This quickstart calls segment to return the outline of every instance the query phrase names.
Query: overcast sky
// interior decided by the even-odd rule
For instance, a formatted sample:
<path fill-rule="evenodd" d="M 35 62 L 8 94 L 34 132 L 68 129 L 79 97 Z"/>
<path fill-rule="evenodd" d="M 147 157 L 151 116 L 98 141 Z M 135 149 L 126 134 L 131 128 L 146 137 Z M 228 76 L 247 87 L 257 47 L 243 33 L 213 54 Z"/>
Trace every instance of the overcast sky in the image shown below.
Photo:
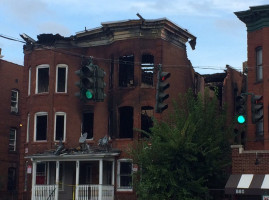
<path fill-rule="evenodd" d="M 148 19 L 167 18 L 181 27 L 186 29 L 191 33 L 197 37 L 197 42 L 196 49 L 193 51 L 187 43 L 187 53 L 196 71 L 202 74 L 223 72 L 227 64 L 237 69 L 241 70 L 242 64 L 247 58 L 247 50 L 246 29 L 245 24 L 238 19 L 233 12 L 247 10 L 250 6 L 265 5 L 269 0 L 168 0 L 1 0 L 0 13 L 0 19 L 1 25 L 0 34 L 11 37 L 21 39 L 19 35 L 25 33 L 36 40 L 37 35 L 44 33 L 58 33 L 64 36 L 71 36 L 82 30 L 99 27 L 102 22 L 106 22 L 129 19 L 138 19 L 135 13 L 139 13 L 143 18 Z M 0 46 L 4 60 L 23 65 L 23 44 L 18 42 L 8 40 L 0 37 Z M 205 68 L 213 68 L 209 70 Z"/>

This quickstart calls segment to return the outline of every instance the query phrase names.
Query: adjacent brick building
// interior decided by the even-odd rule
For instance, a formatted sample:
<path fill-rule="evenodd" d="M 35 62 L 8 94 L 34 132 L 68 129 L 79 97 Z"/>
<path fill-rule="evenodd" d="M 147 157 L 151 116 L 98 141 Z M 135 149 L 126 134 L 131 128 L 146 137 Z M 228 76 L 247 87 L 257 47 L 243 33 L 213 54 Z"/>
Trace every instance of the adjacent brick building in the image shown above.
<path fill-rule="evenodd" d="M 25 61 L 23 86 L 24 98 L 22 111 L 21 146 L 19 190 L 19 199 L 34 199 L 41 197 L 60 199 L 86 198 L 105 199 L 131 200 L 137 198 L 133 190 L 131 174 L 137 167 L 132 161 L 126 152 L 132 143 L 144 137 L 141 133 L 133 128 L 148 130 L 152 125 L 151 116 L 162 119 L 172 107 L 171 100 L 177 98 L 178 93 L 185 93 L 190 87 L 197 93 L 203 89 L 203 82 L 201 77 L 195 73 L 187 56 L 186 47 L 188 41 L 194 50 L 196 37 L 167 19 L 147 20 L 140 17 L 140 19 L 105 23 L 99 28 L 80 32 L 73 36 L 65 37 L 58 35 L 45 34 L 39 35 L 37 42 L 26 35 L 22 35 L 26 42 L 24 47 Z M 106 85 L 105 90 L 106 96 L 104 101 L 82 101 L 74 95 L 80 91 L 76 83 L 81 80 L 77 73 L 85 61 L 91 60 L 106 72 L 104 79 Z M 163 71 L 170 72 L 171 76 L 168 80 L 170 86 L 167 90 L 170 96 L 165 102 L 170 106 L 162 113 L 154 112 L 158 65 L 161 64 Z"/>
<path fill-rule="evenodd" d="M 247 30 L 247 52 L 248 56 L 247 67 L 247 124 L 245 128 L 246 132 L 246 140 L 244 145 L 232 145 L 232 174 L 226 185 L 226 193 L 230 195 L 231 199 L 254 199 L 252 200 L 268 199 L 269 197 L 269 131 L 268 122 L 269 85 L 268 81 L 269 71 L 269 58 L 268 54 L 269 50 L 269 5 L 251 7 L 248 10 L 235 13 L 240 20 L 246 24 Z M 253 106 L 250 105 L 256 103 L 258 109 L 256 113 L 254 113 Z M 260 116 L 256 119 L 252 119 L 256 115 Z M 254 97 L 261 97 L 254 100 Z"/>
<path fill-rule="evenodd" d="M 20 123 L 21 125 L 22 103 L 22 86 L 23 78 L 22 80 L 23 67 L 19 65 L 0 59 L 0 83 L 1 87 L 0 106 L 0 139 L 1 143 L 0 148 L 0 170 L 1 174 L 0 179 L 0 197 L 4 200 L 17 198 L 18 190 L 19 159 L 19 149 L 21 130 Z M 0 51 L 0 57 L 2 57 L 1 54 L 1 48 Z"/>

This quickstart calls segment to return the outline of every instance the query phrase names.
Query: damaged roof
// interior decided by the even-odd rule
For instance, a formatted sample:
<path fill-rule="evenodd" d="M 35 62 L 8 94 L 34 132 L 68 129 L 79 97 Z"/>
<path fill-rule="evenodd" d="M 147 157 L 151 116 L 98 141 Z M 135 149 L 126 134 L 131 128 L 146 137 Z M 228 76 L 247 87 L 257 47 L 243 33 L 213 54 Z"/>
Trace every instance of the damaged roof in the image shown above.
<path fill-rule="evenodd" d="M 50 46 L 63 48 L 72 47 L 89 47 L 94 46 L 107 45 L 117 41 L 136 38 L 153 39 L 157 39 L 159 38 L 170 42 L 176 45 L 181 47 L 185 47 L 185 43 L 189 42 L 192 49 L 195 49 L 196 41 L 196 37 L 190 33 L 187 29 L 184 29 L 172 22 L 165 18 L 150 20 L 143 19 L 139 14 L 140 19 L 109 22 L 101 23 L 101 27 L 96 28 L 92 29 L 86 29 L 82 31 L 78 32 L 73 36 L 68 37 L 64 37 L 58 34 L 55 35 L 51 34 L 41 34 L 37 36 L 37 41 L 33 40 L 29 35 L 23 34 L 20 36 L 27 42 L 23 49 L 30 50 L 44 46 Z"/>

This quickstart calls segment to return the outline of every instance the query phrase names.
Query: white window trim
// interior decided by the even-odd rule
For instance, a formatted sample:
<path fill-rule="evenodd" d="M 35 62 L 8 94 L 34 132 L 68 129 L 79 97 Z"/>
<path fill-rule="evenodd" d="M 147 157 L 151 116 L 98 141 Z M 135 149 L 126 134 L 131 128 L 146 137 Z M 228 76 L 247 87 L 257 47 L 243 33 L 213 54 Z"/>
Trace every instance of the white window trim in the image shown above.
<path fill-rule="evenodd" d="M 30 66 L 28 73 L 28 96 L 30 96 L 31 92 L 31 72 L 32 70 Z"/>
<path fill-rule="evenodd" d="M 66 113 L 64 112 L 57 112 L 55 113 L 54 122 L 54 141 L 58 141 L 60 140 L 56 140 L 56 122 L 57 116 L 64 116 L 64 129 L 63 138 L 62 142 L 65 142 L 66 138 Z"/>
<path fill-rule="evenodd" d="M 132 163 L 132 167 L 131 167 L 133 170 L 133 165 L 132 161 L 133 163 L 132 159 L 120 159 L 118 160 L 117 161 L 117 191 L 128 191 L 132 192 L 133 191 L 133 187 L 131 188 L 121 188 L 120 185 L 120 163 L 125 162 L 130 162 Z"/>
<path fill-rule="evenodd" d="M 12 89 L 11 92 L 15 92 L 16 94 L 16 101 L 12 101 L 12 100 L 11 98 L 11 102 L 16 102 L 16 106 L 11 106 L 11 112 L 18 113 L 18 109 L 19 97 L 19 91 L 16 89 Z"/>
<path fill-rule="evenodd" d="M 12 130 L 14 130 L 15 133 L 14 134 L 13 147 L 14 147 L 13 150 L 9 150 L 9 152 L 15 152 L 16 150 L 16 144 L 17 130 L 14 128 L 10 128 L 10 132 Z M 10 137 L 10 133 L 9 136 L 9 148 L 10 146 L 10 140 L 11 142 Z"/>
<path fill-rule="evenodd" d="M 35 113 L 34 128 L 34 142 L 42 142 L 46 141 L 48 140 L 39 140 L 37 141 L 36 138 L 36 126 L 37 116 L 42 116 L 46 115 L 47 117 L 47 132 L 48 130 L 48 113 L 46 112 L 37 112 L 39 113 Z M 46 137 L 47 135 L 46 139 L 48 136 L 48 131 Z"/>
<path fill-rule="evenodd" d="M 27 117 L 27 126 L 26 139 L 26 143 L 29 143 L 29 133 L 30 129 L 29 131 L 30 125 L 30 115 L 28 112 Z"/>
<path fill-rule="evenodd" d="M 39 69 L 44 68 L 48 68 L 49 69 L 49 73 L 50 73 L 50 69 L 48 64 L 41 64 L 43 65 L 38 65 L 36 68 L 36 81 L 35 94 L 49 93 L 47 92 L 43 92 L 39 93 L 38 90 L 38 75 Z"/>
<path fill-rule="evenodd" d="M 55 92 L 58 93 L 67 93 L 67 86 L 68 80 L 67 82 L 68 74 L 68 65 L 64 64 L 59 64 L 58 66 L 57 64 L 56 71 L 56 77 Z M 65 79 L 65 91 L 63 92 L 58 92 L 58 69 L 61 68 L 66 68 Z"/>

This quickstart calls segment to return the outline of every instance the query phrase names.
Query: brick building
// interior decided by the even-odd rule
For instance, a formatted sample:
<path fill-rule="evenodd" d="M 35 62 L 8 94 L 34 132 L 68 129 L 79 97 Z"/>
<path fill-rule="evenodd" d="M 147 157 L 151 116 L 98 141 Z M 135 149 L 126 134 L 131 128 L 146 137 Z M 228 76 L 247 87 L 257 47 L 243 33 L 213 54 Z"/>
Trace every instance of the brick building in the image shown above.
<path fill-rule="evenodd" d="M 167 19 L 145 20 L 140 16 L 140 20 L 131 20 L 105 23 L 99 28 L 81 31 L 70 37 L 63 37 L 59 35 L 45 34 L 39 35 L 37 42 L 25 34 L 21 35 L 27 43 L 24 47 L 25 60 L 23 87 L 24 96 L 21 135 L 21 146 L 19 190 L 19 199 L 34 199 L 41 197 L 59 199 L 88 198 L 112 200 L 114 198 L 120 200 L 129 200 L 136 199 L 132 186 L 131 174 L 136 167 L 126 152 L 130 145 L 143 137 L 145 137 L 133 128 L 148 130 L 152 125 L 151 117 L 162 118 L 168 113 L 166 109 L 162 114 L 154 112 L 156 90 L 157 66 L 161 63 L 163 71 L 170 72 L 171 75 L 169 79 L 170 86 L 167 90 L 170 96 L 166 101 L 169 105 L 168 110 L 173 108 L 171 102 L 180 93 L 184 93 L 190 88 L 198 92 L 203 88 L 202 79 L 199 75 L 195 73 L 187 56 L 186 47 L 188 41 L 194 50 L 196 37 Z M 93 64 L 98 66 L 106 72 L 104 79 L 106 85 L 105 90 L 106 96 L 104 101 L 82 101 L 74 95 L 80 91 L 76 84 L 80 79 L 76 73 L 80 68 L 85 59 L 92 59 Z"/>
<path fill-rule="evenodd" d="M 269 8 L 268 5 L 251 7 L 248 10 L 234 13 L 240 20 L 246 24 L 247 30 L 247 51 L 248 55 L 247 68 L 247 113 L 246 140 L 244 145 L 232 145 L 232 173 L 226 185 L 226 194 L 230 195 L 231 199 L 264 199 L 269 199 L 269 136 L 268 117 L 269 89 L 268 79 L 269 71 L 268 67 L 269 63 L 269 59 L 268 55 L 269 49 Z M 253 112 L 254 108 L 253 103 L 257 104 L 257 112 Z M 258 118 L 253 118 L 254 116 L 258 116 Z"/>
<path fill-rule="evenodd" d="M 18 188 L 19 161 L 19 147 L 21 131 L 20 122 L 21 124 L 22 103 L 22 81 L 23 67 L 13 63 L 8 62 L 2 59 L 0 59 L 0 83 L 1 87 L 0 106 L 0 139 L 1 143 L 0 148 L 0 169 L 1 173 L 0 180 L 0 197 L 4 200 L 17 198 Z M 0 51 L 0 57 L 2 58 L 1 53 L 1 48 Z"/>

